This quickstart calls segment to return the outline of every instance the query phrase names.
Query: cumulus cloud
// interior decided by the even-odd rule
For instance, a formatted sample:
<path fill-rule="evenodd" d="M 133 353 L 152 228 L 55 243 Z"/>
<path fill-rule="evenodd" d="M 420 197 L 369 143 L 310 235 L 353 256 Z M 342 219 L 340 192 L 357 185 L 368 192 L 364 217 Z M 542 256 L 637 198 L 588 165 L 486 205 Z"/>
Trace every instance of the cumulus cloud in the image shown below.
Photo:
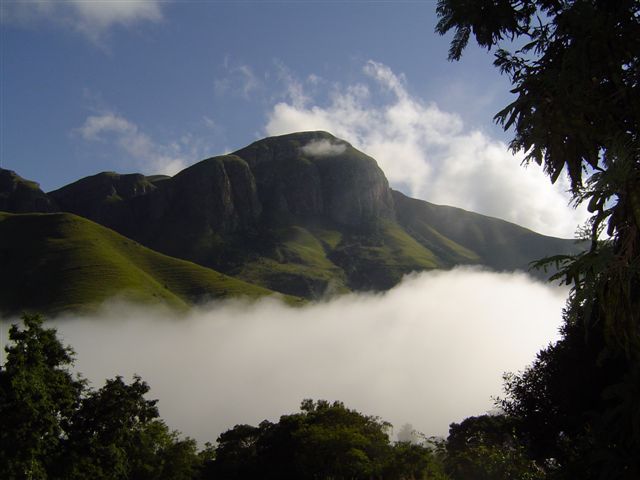
<path fill-rule="evenodd" d="M 576 229 L 587 217 L 586 209 L 576 210 L 569 206 L 568 183 L 564 177 L 552 186 L 542 170 L 536 166 L 522 168 L 523 155 L 510 153 L 505 144 L 480 131 L 467 131 L 459 115 L 441 110 L 434 102 L 427 102 L 409 93 L 404 75 L 398 75 L 384 64 L 369 60 L 364 67 L 362 81 L 332 88 L 327 102 L 320 104 L 301 91 L 301 82 L 291 84 L 296 95 L 275 104 L 269 113 L 264 132 L 271 136 L 305 130 L 327 130 L 348 141 L 376 159 L 387 176 L 392 186 L 410 195 L 436 203 L 451 205 L 512 221 L 545 234 L 567 237 L 572 237 Z"/>
<path fill-rule="evenodd" d="M 302 153 L 313 157 L 323 157 L 341 155 L 346 149 L 346 145 L 343 143 L 336 143 L 326 139 L 319 140 L 314 140 L 301 147 Z"/>
<path fill-rule="evenodd" d="M 125 0 L 121 1 L 99 0 L 68 0 L 64 1 L 52 0 L 31 0 L 29 1 L 18 1 L 2 2 L 2 17 L 4 22 L 22 25 L 32 25 L 41 22 L 52 22 L 65 28 L 69 28 L 80 33 L 96 43 L 100 43 L 104 36 L 111 29 L 116 26 L 124 26 L 128 27 L 141 22 L 158 22 L 163 18 L 160 0 Z"/>
<path fill-rule="evenodd" d="M 179 139 L 168 144 L 159 144 L 155 142 L 134 123 L 122 116 L 112 112 L 105 112 L 95 115 L 88 116 L 80 127 L 74 129 L 73 134 L 89 142 L 112 142 L 134 160 L 143 173 L 172 175 L 183 169 L 190 163 L 197 159 L 202 149 L 197 139 L 189 135 L 184 135 Z"/>
<path fill-rule="evenodd" d="M 113 303 L 96 316 L 60 318 L 52 322 L 66 342 L 77 351 L 76 368 L 98 387 L 109 377 L 139 373 L 151 386 L 150 398 L 159 398 L 160 413 L 170 426 L 202 441 L 214 441 L 219 433 L 239 423 L 257 424 L 264 419 L 278 420 L 279 415 L 296 411 L 302 398 L 340 400 L 364 413 L 380 416 L 398 426 L 408 423 L 427 435 L 446 435 L 449 423 L 494 409 L 492 397 L 501 394 L 503 372 L 520 370 L 533 360 L 536 352 L 556 337 L 567 290 L 534 281 L 525 274 L 494 273 L 467 268 L 413 275 L 385 294 L 349 295 L 299 308 L 291 308 L 271 299 L 252 304 L 236 301 L 213 304 L 180 317 L 164 311 Z"/>

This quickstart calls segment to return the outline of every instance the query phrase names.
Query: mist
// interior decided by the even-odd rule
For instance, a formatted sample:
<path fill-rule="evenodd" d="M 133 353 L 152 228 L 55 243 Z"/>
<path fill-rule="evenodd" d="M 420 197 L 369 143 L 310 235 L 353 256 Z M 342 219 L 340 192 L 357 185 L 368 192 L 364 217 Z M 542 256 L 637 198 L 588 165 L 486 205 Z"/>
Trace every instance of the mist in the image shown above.
<path fill-rule="evenodd" d="M 539 282 L 524 273 L 497 273 L 468 268 L 408 275 L 399 286 L 383 294 L 352 294 L 298 308 L 286 306 L 273 298 L 256 302 L 230 301 L 209 304 L 182 315 L 159 308 L 146 308 L 114 301 L 103 306 L 98 314 L 84 317 L 64 317 L 48 322 L 76 352 L 76 368 L 98 389 L 105 380 L 121 374 L 128 380 L 136 372 L 152 387 L 148 398 L 157 398 L 161 416 L 169 426 L 202 442 L 215 441 L 220 433 L 240 423 L 257 424 L 266 418 L 275 421 L 283 414 L 296 412 L 303 398 L 339 400 L 365 414 L 377 415 L 399 427 L 407 422 L 426 435 L 446 436 L 449 424 L 494 409 L 493 398 L 501 394 L 503 372 L 521 370 L 533 360 L 537 351 L 556 339 L 568 290 Z M 6 331 L 11 319 L 3 319 L 2 340 L 6 344 Z"/>

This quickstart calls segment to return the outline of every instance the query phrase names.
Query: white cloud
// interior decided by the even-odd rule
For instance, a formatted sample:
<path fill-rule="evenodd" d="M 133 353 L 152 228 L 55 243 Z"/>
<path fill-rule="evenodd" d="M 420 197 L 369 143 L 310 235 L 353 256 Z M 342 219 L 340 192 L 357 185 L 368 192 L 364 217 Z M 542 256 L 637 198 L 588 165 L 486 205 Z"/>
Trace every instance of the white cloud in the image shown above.
<path fill-rule="evenodd" d="M 408 422 L 425 434 L 445 435 L 449 423 L 493 409 L 492 398 L 501 394 L 503 372 L 521 370 L 534 359 L 535 353 L 556 338 L 567 290 L 534 281 L 526 274 L 504 274 L 468 269 L 416 274 L 385 294 L 346 295 L 330 301 L 299 308 L 287 307 L 271 299 L 250 305 L 239 301 L 213 304 L 182 317 L 151 308 L 112 303 L 96 316 L 59 318 L 54 322 L 65 341 L 77 351 L 77 368 L 99 387 L 108 377 L 138 373 L 151 385 L 150 398 L 158 398 L 161 415 L 174 427 L 202 441 L 214 441 L 219 433 L 239 423 L 256 424 L 265 418 L 277 420 L 279 415 L 296 411 L 302 398 L 340 400 L 364 413 L 381 416 L 398 427 Z"/>
<path fill-rule="evenodd" d="M 116 26 L 122 26 L 129 27 L 134 24 L 142 22 L 158 22 L 163 18 L 160 0 L 68 0 L 64 1 L 54 0 L 32 0 L 28 1 L 13 1 L 3 2 L 1 7 L 3 22 L 25 25 L 33 25 L 39 22 L 50 22 L 77 31 L 96 43 L 100 43 L 109 30 Z"/>
<path fill-rule="evenodd" d="M 567 181 L 562 179 L 552 186 L 540 167 L 522 168 L 522 155 L 510 153 L 506 145 L 479 131 L 466 131 L 459 115 L 441 110 L 435 103 L 428 103 L 410 94 L 406 86 L 406 79 L 381 63 L 370 61 L 363 67 L 364 81 L 332 89 L 327 104 L 319 105 L 303 91 L 301 83 L 294 80 L 291 87 L 295 93 L 289 100 L 277 103 L 270 111 L 265 129 L 267 135 L 276 135 L 306 130 L 327 130 L 348 141 L 377 160 L 394 188 L 398 188 L 415 197 L 441 204 L 446 204 L 509 220 L 545 234 L 567 237 L 572 237 L 577 226 L 587 218 L 586 209 L 576 210 L 568 206 Z M 372 93 L 372 86 L 381 92 L 377 95 Z"/>
<path fill-rule="evenodd" d="M 162 19 L 162 15 L 160 6 L 161 2 L 157 0 L 95 0 L 91 1 L 83 0 L 71 0 L 69 3 L 74 6 L 77 11 L 79 16 L 88 24 L 96 26 L 103 29 L 119 24 L 126 25 L 141 21 L 158 21 Z"/>
<path fill-rule="evenodd" d="M 256 75 L 251 67 L 245 64 L 232 64 L 230 59 L 227 55 L 222 66 L 223 70 L 222 74 L 217 76 L 214 80 L 214 92 L 216 96 L 223 96 L 231 94 L 240 96 L 249 101 L 252 94 L 257 91 L 262 87 L 262 82 Z"/>
<path fill-rule="evenodd" d="M 291 102 L 294 107 L 299 108 L 303 108 L 311 100 L 305 93 L 303 82 L 299 81 L 289 68 L 285 64 L 280 61 L 276 61 L 275 64 L 277 71 L 277 78 L 285 87 L 285 95 Z M 319 77 L 315 75 L 311 75 L 307 78 L 307 82 L 312 85 L 316 85 L 319 81 Z"/>
<path fill-rule="evenodd" d="M 341 155 L 346 149 L 346 145 L 342 143 L 335 143 L 326 139 L 319 140 L 314 140 L 301 147 L 302 153 L 314 157 L 323 157 Z"/>
<path fill-rule="evenodd" d="M 115 132 L 124 135 L 136 135 L 138 130 L 136 126 L 124 118 L 111 113 L 100 115 L 96 115 L 88 117 L 82 127 L 77 128 L 77 132 L 86 140 L 100 140 L 103 133 L 108 132 Z"/>
<path fill-rule="evenodd" d="M 192 135 L 185 135 L 176 141 L 166 144 L 157 144 L 134 123 L 119 115 L 111 112 L 106 112 L 101 114 L 88 116 L 83 125 L 74 130 L 74 134 L 89 142 L 100 142 L 107 143 L 112 142 L 119 148 L 128 154 L 146 174 L 163 174 L 172 175 L 178 172 L 197 159 L 202 149 L 197 140 Z"/>

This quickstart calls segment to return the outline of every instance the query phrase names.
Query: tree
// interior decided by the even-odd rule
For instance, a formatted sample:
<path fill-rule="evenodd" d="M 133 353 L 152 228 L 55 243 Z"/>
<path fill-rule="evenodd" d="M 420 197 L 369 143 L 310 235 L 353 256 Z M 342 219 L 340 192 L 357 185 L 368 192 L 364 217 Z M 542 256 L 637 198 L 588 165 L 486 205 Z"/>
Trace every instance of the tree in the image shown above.
<path fill-rule="evenodd" d="M 426 443 L 421 444 L 409 442 L 405 442 L 399 441 L 392 446 L 390 458 L 384 470 L 383 478 L 387 479 L 408 480 L 420 480 L 424 479 L 433 480 L 447 480 L 449 479 L 444 472 L 444 468 L 440 459 L 434 450 L 433 445 Z"/>
<path fill-rule="evenodd" d="M 540 480 L 544 478 L 544 474 L 542 470 L 529 456 L 525 445 L 521 443 L 515 431 L 515 424 L 514 419 L 503 415 L 482 415 L 484 416 L 466 418 L 461 424 L 451 424 L 446 446 L 445 470 L 453 480 L 499 480 L 508 479 L 531 480 Z"/>
<path fill-rule="evenodd" d="M 276 424 L 265 420 L 258 427 L 238 425 L 220 436 L 214 460 L 207 467 L 205 478 L 228 479 L 248 479 L 252 478 L 273 479 L 355 479 L 383 478 L 394 479 L 423 478 L 443 478 L 430 449 L 423 446 L 406 444 L 395 446 L 390 443 L 388 433 L 390 425 L 375 417 L 367 416 L 346 407 L 340 402 L 333 402 L 304 400 L 300 412 L 282 416 Z"/>
<path fill-rule="evenodd" d="M 505 376 L 505 389 L 508 397 L 499 403 L 507 414 L 517 420 L 516 429 L 525 440 L 530 453 L 545 470 L 562 478 L 596 479 L 601 477 L 600 471 L 605 470 L 620 478 L 633 478 L 637 472 L 637 454 L 627 450 L 635 448 L 631 436 L 636 424 L 627 421 L 634 418 L 631 413 L 613 424 L 607 417 L 620 405 L 611 395 L 613 386 L 625 383 L 625 377 L 630 368 L 627 358 L 602 355 L 605 342 L 602 330 L 592 330 L 589 336 L 585 338 L 583 326 L 575 322 L 567 322 L 562 329 L 562 338 L 556 343 L 539 352 L 534 363 L 523 372 L 517 375 L 509 374 Z M 635 396 L 631 395 L 627 398 L 632 401 Z"/>
<path fill-rule="evenodd" d="M 511 79 L 517 98 L 494 117 L 506 130 L 513 127 L 515 135 L 510 145 L 514 151 L 525 151 L 527 160 L 541 164 L 554 183 L 565 170 L 570 178 L 574 202 L 586 202 L 593 215 L 590 222 L 591 251 L 576 261 L 564 260 L 566 282 L 573 284 L 576 301 L 583 302 L 597 298 L 610 343 L 636 355 L 640 346 L 640 287 L 639 278 L 640 256 L 640 2 L 635 0 L 510 0 L 439 0 L 437 10 L 440 19 L 435 30 L 441 34 L 456 30 L 449 53 L 449 59 L 459 60 L 472 32 L 481 46 L 494 51 L 496 66 Z M 600 233 L 605 226 L 613 241 L 599 242 Z M 521 44 L 513 53 L 506 49 Z"/>
<path fill-rule="evenodd" d="M 603 368 L 611 375 L 598 384 L 594 400 L 566 412 L 566 421 L 548 425 L 555 446 L 561 437 L 581 445 L 578 456 L 598 463 L 596 474 L 611 478 L 636 478 L 640 477 L 640 250 L 640 2 L 636 0 L 448 0 L 439 0 L 436 32 L 455 31 L 448 58 L 458 60 L 473 33 L 479 45 L 494 52 L 496 66 L 511 79 L 516 99 L 493 117 L 507 130 L 513 128 L 515 134 L 510 146 L 515 151 L 525 151 L 525 161 L 541 164 L 553 183 L 566 170 L 575 204 L 585 203 L 592 214 L 586 233 L 591 242 L 590 250 L 575 257 L 552 257 L 561 269 L 555 277 L 573 286 L 565 317 L 566 328 L 562 344 L 543 352 L 536 363 L 524 374 L 507 379 L 508 407 L 529 422 L 541 406 L 533 392 L 541 393 L 546 413 L 564 411 L 560 384 L 580 377 L 580 363 Z M 614 374 L 604 365 L 616 364 L 621 368 Z M 567 352 L 580 356 L 577 362 L 569 359 Z M 581 424 L 583 428 L 569 429 L 570 422 Z M 588 385 L 581 385 L 581 390 L 589 390 Z M 605 229 L 609 237 L 601 238 Z"/>
<path fill-rule="evenodd" d="M 200 468 L 207 456 L 197 454 L 195 442 L 188 438 L 182 439 L 159 419 L 155 400 L 146 400 L 149 386 L 138 376 L 129 385 L 120 377 L 107 381 L 103 387 L 96 391 L 89 389 L 83 381 L 71 374 L 69 370 L 73 363 L 73 350 L 61 344 L 54 329 L 44 328 L 42 318 L 36 315 L 23 315 L 24 329 L 15 324 L 10 328 L 6 362 L 0 368 L 0 471 L 3 479 L 124 479 L 147 480 L 190 479 L 198 477 Z"/>
<path fill-rule="evenodd" d="M 66 446 L 67 460 L 64 464 L 63 476 L 69 478 L 158 478 L 154 474 L 161 470 L 162 463 L 158 461 L 158 452 L 170 438 L 167 428 L 157 420 L 158 413 L 155 400 L 148 400 L 143 397 L 149 390 L 148 385 L 136 376 L 131 384 L 126 384 L 121 377 L 108 380 L 100 390 L 88 392 L 81 400 L 71 419 L 67 433 Z"/>
<path fill-rule="evenodd" d="M 258 453 L 257 444 L 266 426 L 261 424 L 261 428 L 243 424 L 244 425 L 237 425 L 231 429 L 221 434 L 218 439 L 218 445 L 215 452 L 215 456 L 210 470 L 211 478 L 216 478 L 228 480 L 237 479 L 237 480 L 253 478 L 257 472 Z"/>
<path fill-rule="evenodd" d="M 320 474 L 322 478 L 369 478 L 380 474 L 388 455 L 389 438 L 387 432 L 391 426 L 376 417 L 366 416 L 347 408 L 340 402 L 331 403 L 324 401 L 312 402 L 308 400 L 303 403 L 301 408 L 305 417 L 305 423 L 295 434 L 299 447 L 299 458 L 309 471 Z"/>
<path fill-rule="evenodd" d="M 77 405 L 84 384 L 70 373 L 69 368 L 73 362 L 73 351 L 59 342 L 55 330 L 43 328 L 43 319 L 36 315 L 24 315 L 24 330 L 13 324 L 9 331 L 9 339 L 14 345 L 4 347 L 7 354 L 6 362 L 0 369 L 0 470 L 5 478 L 23 478 L 38 479 L 47 477 L 47 470 L 57 461 L 63 432 Z"/>

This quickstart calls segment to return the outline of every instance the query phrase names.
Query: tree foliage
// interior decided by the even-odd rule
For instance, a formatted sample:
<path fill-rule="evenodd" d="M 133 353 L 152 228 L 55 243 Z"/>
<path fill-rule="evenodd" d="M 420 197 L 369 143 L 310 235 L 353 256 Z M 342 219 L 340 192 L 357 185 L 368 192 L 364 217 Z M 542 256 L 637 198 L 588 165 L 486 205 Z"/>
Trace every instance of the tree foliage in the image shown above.
<path fill-rule="evenodd" d="M 512 417 L 501 415 L 485 415 L 477 417 L 469 417 L 459 424 L 453 423 L 450 427 L 449 435 L 446 442 L 446 453 L 445 464 L 447 472 L 453 480 L 501 480 L 506 479 L 535 480 L 541 480 L 545 477 L 543 471 L 529 455 L 525 445 L 521 443 L 516 433 L 515 422 Z"/>
<path fill-rule="evenodd" d="M 495 120 L 515 133 L 510 148 L 526 153 L 525 161 L 540 164 L 554 183 L 564 170 L 568 175 L 575 204 L 585 204 L 592 214 L 585 233 L 592 245 L 588 251 L 575 257 L 556 257 L 538 262 L 539 267 L 553 260 L 561 269 L 554 277 L 572 286 L 561 342 L 542 351 L 533 365 L 521 374 L 506 377 L 507 399 L 502 402 L 504 408 L 521 421 L 521 429 L 536 456 L 550 472 L 555 471 L 562 478 L 640 478 L 640 135 L 640 4 L 639 0 L 439 0 L 437 32 L 455 31 L 448 58 L 458 61 L 472 34 L 480 46 L 494 52 L 494 65 L 511 79 L 515 100 L 495 115 Z"/>
<path fill-rule="evenodd" d="M 67 368 L 73 363 L 72 350 L 61 345 L 53 330 L 42 329 L 42 319 L 34 316 L 24 316 L 25 329 L 21 331 L 15 324 L 10 328 L 9 338 L 14 344 L 6 347 L 7 359 L 4 365 L 0 367 L 0 469 L 11 478 L 46 478 L 46 473 L 50 466 L 48 461 L 55 457 L 62 441 L 65 425 L 68 425 L 78 404 L 80 392 L 84 389 L 83 383 L 72 375 Z"/>
<path fill-rule="evenodd" d="M 604 475 L 609 478 L 640 478 L 640 464 L 638 436 L 640 419 L 635 412 L 640 404 L 639 379 L 630 377 L 634 371 L 633 363 L 626 357 L 606 354 L 603 330 L 591 329 L 587 337 L 582 326 L 579 322 L 568 322 L 563 326 L 561 340 L 541 351 L 532 365 L 519 375 L 507 374 L 504 379 L 507 398 L 500 401 L 501 407 L 517 421 L 516 426 L 520 437 L 524 439 L 531 455 L 547 472 L 558 478 L 600 479 Z"/>
<path fill-rule="evenodd" d="M 428 446 L 403 443 L 391 444 L 388 435 L 390 425 L 376 417 L 367 416 L 346 407 L 340 402 L 304 400 L 299 413 L 282 416 L 276 424 L 265 420 L 257 427 L 240 424 L 219 436 L 215 459 L 208 467 L 210 478 L 231 479 L 247 479 L 252 478 L 273 479 L 364 479 L 374 478 L 397 479 L 437 479 L 444 478 L 437 459 Z"/>
<path fill-rule="evenodd" d="M 130 385 L 120 377 L 109 380 L 98 390 L 90 390 L 85 383 L 70 372 L 73 361 L 73 350 L 61 344 L 54 329 L 43 328 L 43 318 L 26 314 L 23 318 L 24 329 L 15 324 L 10 328 L 6 362 L 0 368 L 0 471 L 3 479 L 138 479 L 142 480 L 195 479 L 203 460 L 197 453 L 195 441 L 188 439 L 182 439 L 159 419 L 155 400 L 146 400 L 149 386 L 137 376 Z"/>
<path fill-rule="evenodd" d="M 436 28 L 441 35 L 451 30 L 455 31 L 449 54 L 450 59 L 459 60 L 472 32 L 480 45 L 494 52 L 496 66 L 511 79 L 516 99 L 495 115 L 495 119 L 506 129 L 513 128 L 515 134 L 510 146 L 513 150 L 525 152 L 527 161 L 533 161 L 543 166 L 554 183 L 565 170 L 569 177 L 575 202 L 586 204 L 593 215 L 590 221 L 591 252 L 576 259 L 560 258 L 566 282 L 574 286 L 577 302 L 586 302 L 599 297 L 600 318 L 605 322 L 610 343 L 620 345 L 629 352 L 640 349 L 640 137 L 640 1 L 632 0 L 482 0 L 471 2 L 464 0 L 439 0 L 437 10 L 440 18 Z M 598 241 L 604 227 L 611 237 L 611 241 Z"/>

